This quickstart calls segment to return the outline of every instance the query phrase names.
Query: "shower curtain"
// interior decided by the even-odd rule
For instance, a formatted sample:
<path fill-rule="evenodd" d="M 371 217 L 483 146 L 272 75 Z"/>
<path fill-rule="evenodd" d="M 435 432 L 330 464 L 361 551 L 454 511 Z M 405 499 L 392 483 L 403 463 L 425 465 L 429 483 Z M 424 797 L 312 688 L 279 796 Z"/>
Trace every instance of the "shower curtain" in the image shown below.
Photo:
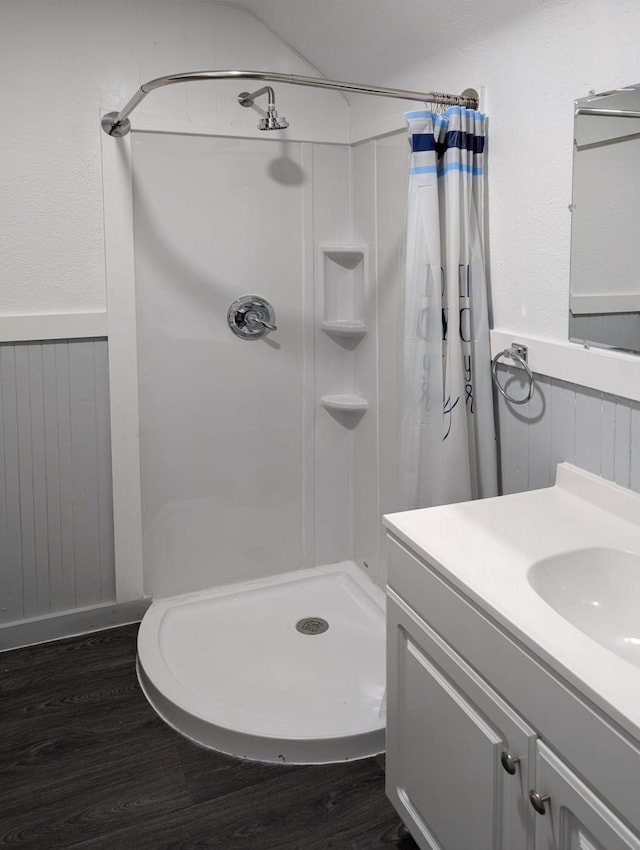
<path fill-rule="evenodd" d="M 411 151 L 408 202 L 405 292 L 404 363 L 401 439 L 400 498 L 405 509 L 457 502 L 497 494 L 497 458 L 491 380 L 483 215 L 485 114 L 455 107 L 440 115 L 425 110 L 406 113 Z"/>

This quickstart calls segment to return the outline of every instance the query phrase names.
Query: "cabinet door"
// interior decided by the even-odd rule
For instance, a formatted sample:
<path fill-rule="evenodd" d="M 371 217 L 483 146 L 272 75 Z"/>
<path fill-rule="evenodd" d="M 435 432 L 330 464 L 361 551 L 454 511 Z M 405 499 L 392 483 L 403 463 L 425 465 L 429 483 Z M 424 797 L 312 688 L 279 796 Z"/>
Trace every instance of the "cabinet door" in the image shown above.
<path fill-rule="evenodd" d="M 536 761 L 536 781 L 535 790 L 542 796 L 549 795 L 549 799 L 544 805 L 545 813 L 536 815 L 535 830 L 535 850 L 640 850 L 640 837 L 631 832 L 595 794 L 542 742 L 538 742 L 538 751 Z"/>
<path fill-rule="evenodd" d="M 535 754 L 535 734 L 452 649 L 391 590 L 388 595 L 388 660 L 387 793 L 422 850 L 526 850 L 535 814 L 528 801 L 529 767 Z M 505 752 L 520 760 L 511 775 L 501 764 Z"/>

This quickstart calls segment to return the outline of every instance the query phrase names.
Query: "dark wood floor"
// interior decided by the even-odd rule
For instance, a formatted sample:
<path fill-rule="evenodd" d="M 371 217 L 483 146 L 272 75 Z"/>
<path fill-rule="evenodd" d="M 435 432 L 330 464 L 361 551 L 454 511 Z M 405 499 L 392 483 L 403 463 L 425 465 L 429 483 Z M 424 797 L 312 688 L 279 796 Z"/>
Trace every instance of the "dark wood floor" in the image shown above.
<path fill-rule="evenodd" d="M 234 850 L 370 850 L 377 848 L 416 850 L 412 839 L 400 836 L 400 822 L 385 797 L 382 760 L 373 758 L 344 764 L 315 766 L 273 766 L 236 760 L 198 747 L 171 730 L 155 715 L 138 688 L 134 667 L 137 626 L 129 626 L 85 636 L 0 654 L 0 846 L 54 850 L 60 848 L 155 850 L 186 848 L 227 848 Z"/>

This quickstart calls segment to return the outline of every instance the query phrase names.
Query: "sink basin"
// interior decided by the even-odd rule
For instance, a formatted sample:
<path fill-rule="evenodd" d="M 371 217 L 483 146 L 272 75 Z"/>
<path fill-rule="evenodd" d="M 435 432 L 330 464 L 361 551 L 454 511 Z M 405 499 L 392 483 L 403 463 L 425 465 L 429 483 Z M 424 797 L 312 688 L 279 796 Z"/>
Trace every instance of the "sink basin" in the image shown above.
<path fill-rule="evenodd" d="M 566 620 L 594 640 L 636 666 L 640 667 L 640 556 L 627 551 L 607 548 L 590 548 L 570 552 L 540 560 L 529 568 L 527 576 L 530 585 L 541 598 Z"/>

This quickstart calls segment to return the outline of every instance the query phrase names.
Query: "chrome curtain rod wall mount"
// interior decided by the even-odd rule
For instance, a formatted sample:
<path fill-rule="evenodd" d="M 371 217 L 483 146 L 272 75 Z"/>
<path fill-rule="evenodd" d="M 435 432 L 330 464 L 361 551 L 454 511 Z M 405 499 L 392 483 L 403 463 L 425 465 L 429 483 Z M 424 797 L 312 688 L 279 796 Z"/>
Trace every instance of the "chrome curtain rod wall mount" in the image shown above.
<path fill-rule="evenodd" d="M 131 130 L 131 124 L 128 118 L 118 119 L 119 113 L 114 110 L 103 115 L 101 119 L 101 125 L 104 132 L 113 137 L 118 138 L 126 136 Z"/>
<path fill-rule="evenodd" d="M 118 112 L 110 112 L 104 115 L 101 122 L 104 132 L 111 136 L 120 137 L 127 135 L 132 130 L 128 116 L 150 92 L 157 88 L 179 83 L 213 80 L 248 79 L 289 84 L 347 92 L 442 104 L 473 109 L 477 109 L 479 105 L 479 94 L 473 89 L 466 89 L 460 96 L 436 92 L 420 92 L 345 82 L 305 76 L 272 72 L 233 70 L 186 72 L 157 78 L 143 84 L 123 108 Z M 258 91 L 251 94 L 241 93 L 252 98 L 258 97 Z M 266 86 L 261 92 L 272 87 Z"/>

